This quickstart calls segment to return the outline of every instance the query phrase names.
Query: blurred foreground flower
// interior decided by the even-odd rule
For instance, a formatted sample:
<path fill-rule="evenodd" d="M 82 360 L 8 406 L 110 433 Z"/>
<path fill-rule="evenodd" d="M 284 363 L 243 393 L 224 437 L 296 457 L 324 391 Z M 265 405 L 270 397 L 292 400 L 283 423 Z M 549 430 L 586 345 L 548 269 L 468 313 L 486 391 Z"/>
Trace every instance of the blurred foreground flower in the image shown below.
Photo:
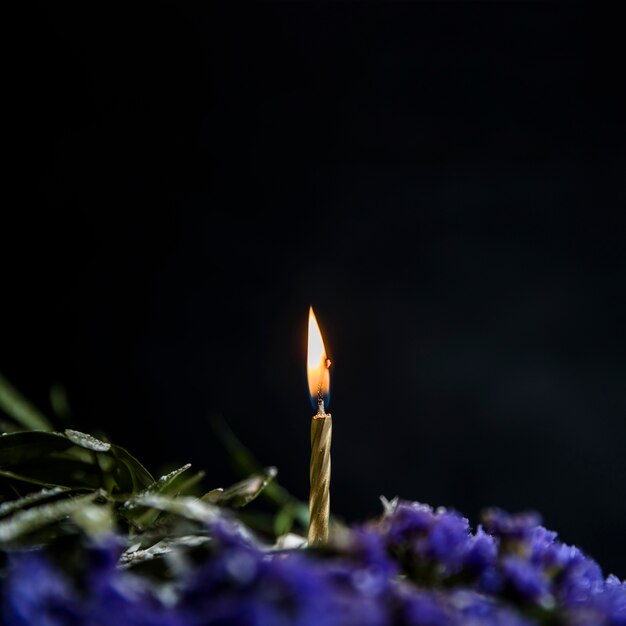
<path fill-rule="evenodd" d="M 501 511 L 489 511 L 482 516 L 485 527 L 471 533 L 467 520 L 457 514 L 415 503 L 397 502 L 379 519 L 341 533 L 339 539 L 320 550 L 275 550 L 263 545 L 239 523 L 224 517 L 206 524 L 206 542 L 180 546 L 152 559 L 161 562 L 160 574 L 144 571 L 141 566 L 120 567 L 123 540 L 112 535 L 95 540 L 71 535 L 45 549 L 10 551 L 4 574 L 2 617 L 7 626 L 41 625 L 190 626 L 244 625 L 255 626 L 379 626 L 396 624 L 410 626 L 529 626 L 536 624 L 575 626 L 618 626 L 626 624 L 626 584 L 613 577 L 604 580 L 598 565 L 577 549 L 562 544 L 533 517 L 508 515 Z"/>

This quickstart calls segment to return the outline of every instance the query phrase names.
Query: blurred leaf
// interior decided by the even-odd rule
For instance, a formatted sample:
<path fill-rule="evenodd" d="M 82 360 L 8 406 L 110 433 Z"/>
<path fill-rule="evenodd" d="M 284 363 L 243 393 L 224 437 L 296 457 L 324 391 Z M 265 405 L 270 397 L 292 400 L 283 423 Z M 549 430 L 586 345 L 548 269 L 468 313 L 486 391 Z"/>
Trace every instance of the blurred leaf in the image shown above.
<path fill-rule="evenodd" d="M 66 389 L 62 384 L 53 384 L 50 389 L 50 402 L 53 411 L 56 416 L 65 421 L 70 420 L 71 412 Z"/>
<path fill-rule="evenodd" d="M 11 481 L 23 482 L 29 484 L 33 484 L 49 488 L 58 487 L 61 485 L 55 485 L 51 482 L 47 482 L 36 479 L 9 471 L 0 469 L 0 477 L 8 479 Z"/>
<path fill-rule="evenodd" d="M 178 537 L 165 538 L 145 549 L 140 549 L 140 544 L 136 544 L 132 546 L 122 554 L 119 561 L 119 565 L 123 567 L 127 567 L 150 561 L 163 556 L 177 549 L 184 548 L 196 548 L 205 544 L 211 541 L 208 537 L 200 535 L 187 535 Z"/>
<path fill-rule="evenodd" d="M 308 528 L 309 520 L 308 505 L 293 496 L 275 480 L 270 482 L 260 495 L 267 500 L 273 503 L 277 508 L 273 526 L 277 535 L 283 534 L 293 527 L 296 521 L 304 528 Z M 258 473 L 261 467 L 249 449 L 239 440 L 225 420 L 220 416 L 212 416 L 211 423 L 219 439 L 233 461 L 237 471 L 244 476 L 250 473 Z M 217 497 L 217 492 L 210 497 Z"/>
<path fill-rule="evenodd" d="M 236 469 L 240 476 L 246 477 L 254 473 L 258 473 L 263 471 L 261 464 L 257 461 L 251 452 L 238 438 L 223 417 L 214 415 L 211 419 L 211 423 L 220 441 L 225 448 L 233 462 Z M 276 481 L 272 481 L 264 491 L 264 496 L 280 507 L 299 502 L 285 489 Z"/>
<path fill-rule="evenodd" d="M 78 446 L 97 452 L 106 452 L 110 450 L 111 444 L 102 441 L 90 435 L 76 430 L 66 429 L 64 432 L 68 439 Z"/>
<path fill-rule="evenodd" d="M 103 477 L 93 457 L 86 460 L 73 455 L 74 450 L 60 453 L 56 456 L 50 456 L 31 463 L 15 466 L 11 468 L 15 473 L 25 479 L 74 489 L 84 487 L 92 489 L 96 489 L 103 486 Z"/>
<path fill-rule="evenodd" d="M 59 485 L 74 488 L 86 487 L 91 489 L 104 488 L 109 492 L 136 493 L 154 483 L 154 479 L 141 463 L 123 448 L 102 441 L 90 435 L 69 429 L 66 434 L 38 431 L 27 431 L 0 435 L 0 477 L 47 486 Z M 0 481 L 0 493 L 3 485 Z"/>
<path fill-rule="evenodd" d="M 140 492 L 126 501 L 123 507 L 123 513 L 138 529 L 144 529 L 152 525 L 156 520 L 160 513 L 158 510 L 150 509 L 146 511 L 144 506 L 139 503 L 140 499 L 149 494 L 160 493 L 168 493 L 178 477 L 190 468 L 192 464 L 187 464 L 161 477 L 145 489 Z"/>
<path fill-rule="evenodd" d="M 143 506 L 152 508 L 182 517 L 190 520 L 204 523 L 214 521 L 223 515 L 218 508 L 195 497 L 185 496 L 173 497 L 157 494 L 147 494 L 137 498 L 137 504 Z"/>
<path fill-rule="evenodd" d="M 110 507 L 105 505 L 97 505 L 92 503 L 88 503 L 75 509 L 71 514 L 72 520 L 90 536 L 93 538 L 97 538 L 102 535 L 106 535 L 113 532 L 115 525 Z"/>
<path fill-rule="evenodd" d="M 0 544 L 10 542 L 50 524 L 61 520 L 77 512 L 80 508 L 93 501 L 99 495 L 95 493 L 84 496 L 66 499 L 17 512 L 5 520 L 0 521 Z"/>
<path fill-rule="evenodd" d="M 0 408 L 25 428 L 32 430 L 41 430 L 48 431 L 52 430 L 52 426 L 48 419 L 36 408 L 29 402 L 0 374 Z"/>
<path fill-rule="evenodd" d="M 213 504 L 241 507 L 246 505 L 257 497 L 277 475 L 277 469 L 274 467 L 269 467 L 260 472 L 249 477 L 224 490 L 214 490 L 204 495 L 202 499 Z"/>
<path fill-rule="evenodd" d="M 145 490 L 141 494 L 150 493 L 166 493 L 169 491 L 169 487 L 174 484 L 176 478 L 177 478 L 191 467 L 191 463 L 189 463 L 167 474 L 162 476 Z"/>
<path fill-rule="evenodd" d="M 305 529 L 308 525 L 309 521 L 309 514 L 308 507 L 302 503 L 298 503 L 293 505 L 286 505 L 280 509 L 274 520 L 274 533 L 278 536 L 284 535 L 290 532 L 294 525 L 295 521 L 298 521 Z"/>
<path fill-rule="evenodd" d="M 154 478 L 142 464 L 126 450 L 122 447 L 111 444 L 110 451 L 118 462 L 116 477 L 120 479 L 118 483 L 121 490 L 131 493 L 136 493 L 149 486 L 155 482 Z M 126 472 L 122 471 L 125 467 Z"/>
<path fill-rule="evenodd" d="M 2 416 L 0 416 L 0 434 L 17 432 L 25 430 L 24 429 L 23 425 L 19 425 L 15 422 L 8 419 L 6 419 Z"/>
<path fill-rule="evenodd" d="M 172 484 L 168 488 L 168 493 L 174 493 L 182 495 L 200 495 L 193 493 L 197 484 L 205 477 L 205 471 L 200 471 L 186 479 L 175 479 Z"/>
<path fill-rule="evenodd" d="M 243 476 L 247 476 L 258 471 L 260 466 L 250 451 L 243 444 L 238 438 L 222 416 L 214 415 L 211 419 L 211 424 L 219 439 L 226 450 L 237 471 Z"/>
<path fill-rule="evenodd" d="M 0 504 L 0 518 L 18 510 L 27 508 L 34 504 L 57 496 L 61 494 L 69 492 L 69 489 L 62 487 L 55 487 L 51 488 L 45 488 L 41 490 L 23 497 Z"/>
<path fill-rule="evenodd" d="M 263 511 L 248 509 L 244 508 L 238 510 L 236 514 L 237 519 L 248 528 L 253 530 L 257 533 L 269 537 L 274 536 L 274 515 Z"/>
<path fill-rule="evenodd" d="M 0 467 L 7 467 L 27 462 L 36 459 L 43 459 L 51 453 L 66 450 L 74 444 L 62 434 L 42 431 L 23 431 L 16 433 L 9 433 L 0 435 Z"/>

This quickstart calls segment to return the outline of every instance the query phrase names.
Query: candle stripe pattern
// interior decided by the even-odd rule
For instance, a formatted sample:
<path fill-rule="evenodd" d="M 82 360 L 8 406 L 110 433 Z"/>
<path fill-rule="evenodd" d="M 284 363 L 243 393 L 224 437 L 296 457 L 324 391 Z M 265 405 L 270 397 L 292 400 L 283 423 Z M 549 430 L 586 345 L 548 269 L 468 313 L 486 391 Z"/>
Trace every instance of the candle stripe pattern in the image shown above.
<path fill-rule="evenodd" d="M 326 542 L 328 538 L 330 495 L 329 491 L 330 483 L 331 461 L 330 454 L 332 430 L 332 420 L 330 414 L 313 416 L 311 427 L 311 454 L 310 477 L 310 497 L 309 502 L 310 522 L 308 538 L 309 545 L 318 545 Z"/>

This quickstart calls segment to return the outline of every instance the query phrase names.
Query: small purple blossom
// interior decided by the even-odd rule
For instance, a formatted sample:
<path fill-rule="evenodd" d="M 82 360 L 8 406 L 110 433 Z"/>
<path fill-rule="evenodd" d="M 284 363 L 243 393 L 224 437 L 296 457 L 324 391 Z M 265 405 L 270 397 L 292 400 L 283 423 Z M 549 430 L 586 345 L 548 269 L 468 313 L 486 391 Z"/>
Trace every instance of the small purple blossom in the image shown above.
<path fill-rule="evenodd" d="M 498 542 L 493 536 L 486 533 L 480 525 L 479 525 L 475 534 L 470 538 L 464 558 L 464 565 L 469 569 L 478 573 L 481 573 L 487 569 L 494 566 L 496 562 L 498 553 Z"/>
<path fill-rule="evenodd" d="M 86 568 L 80 585 L 76 585 L 43 551 L 14 554 L 10 561 L 1 614 L 5 626 L 183 626 L 181 621 L 153 595 L 145 581 L 131 574 L 117 569 L 114 555 L 119 553 L 117 540 L 113 538 L 104 544 L 92 546 L 84 551 L 83 558 Z"/>
<path fill-rule="evenodd" d="M 37 623 L 43 626 L 79 626 L 83 624 L 84 612 L 70 581 L 58 569 L 54 568 L 47 558 L 41 553 L 27 553 L 11 560 L 8 571 L 8 579 L 4 589 L 3 618 L 2 622 L 8 626 L 30 626 Z"/>
<path fill-rule="evenodd" d="M 402 562 L 410 568 L 409 562 L 414 566 L 414 573 L 422 572 L 426 567 L 429 575 L 440 577 L 455 574 L 461 569 L 469 553 L 475 548 L 471 534 L 468 520 L 457 513 L 442 509 L 435 511 L 430 507 L 421 504 L 400 502 L 393 511 L 384 518 L 379 528 L 391 553 L 397 554 Z"/>
<path fill-rule="evenodd" d="M 537 567 L 530 561 L 520 556 L 512 555 L 506 555 L 502 561 L 502 569 L 505 585 L 509 585 L 515 596 L 522 602 L 528 602 L 542 605 L 548 603 L 550 596 L 550 585 L 546 575 L 542 569 Z"/>
<path fill-rule="evenodd" d="M 500 509 L 496 508 L 490 508 L 483 512 L 482 517 L 483 523 L 485 528 L 489 533 L 499 537 L 504 541 L 509 540 L 523 540 L 528 538 L 541 523 L 541 517 L 535 512 L 524 512 L 513 515 L 511 515 Z"/>

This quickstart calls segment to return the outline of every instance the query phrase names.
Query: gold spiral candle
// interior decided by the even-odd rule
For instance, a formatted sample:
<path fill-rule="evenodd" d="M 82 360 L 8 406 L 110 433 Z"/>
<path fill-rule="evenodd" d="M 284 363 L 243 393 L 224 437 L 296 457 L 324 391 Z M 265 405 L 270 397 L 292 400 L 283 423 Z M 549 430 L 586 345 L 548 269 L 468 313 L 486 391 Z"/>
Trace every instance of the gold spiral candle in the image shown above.
<path fill-rule="evenodd" d="M 310 308 L 309 315 L 307 371 L 311 400 L 317 403 L 318 410 L 311 423 L 310 493 L 309 504 L 310 521 L 308 537 L 309 545 L 314 546 L 324 543 L 328 540 L 329 528 L 331 460 L 330 455 L 332 428 L 331 415 L 325 412 L 324 397 L 328 397 L 330 385 L 329 369 L 330 361 L 327 357 L 323 339 L 312 308 Z"/>
<path fill-rule="evenodd" d="M 310 493 L 309 505 L 310 521 L 308 539 L 309 545 L 315 545 L 326 542 L 328 538 L 330 504 L 331 449 L 332 423 L 331 415 L 324 412 L 324 402 L 320 400 L 318 414 L 313 416 L 311 424 Z"/>

